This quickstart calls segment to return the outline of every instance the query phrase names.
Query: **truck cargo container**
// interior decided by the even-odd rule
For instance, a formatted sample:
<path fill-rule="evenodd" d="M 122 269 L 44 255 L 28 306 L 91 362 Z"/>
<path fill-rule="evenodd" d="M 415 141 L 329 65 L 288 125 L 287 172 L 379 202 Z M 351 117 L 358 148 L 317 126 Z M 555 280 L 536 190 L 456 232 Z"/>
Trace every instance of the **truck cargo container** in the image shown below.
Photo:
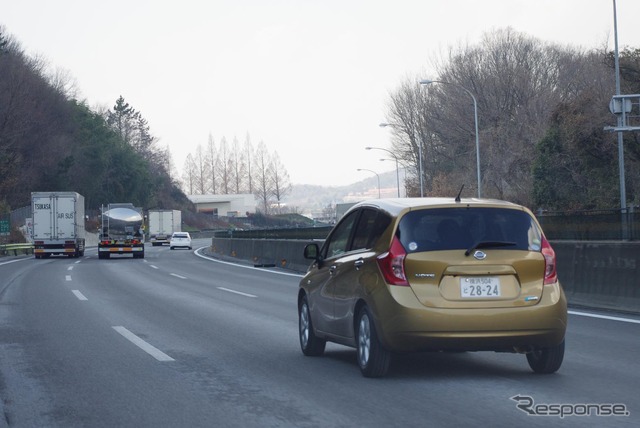
<path fill-rule="evenodd" d="M 181 232 L 181 211 L 177 210 L 149 210 L 148 215 L 148 227 L 149 239 L 153 246 L 168 244 L 173 233 L 176 232 Z"/>
<path fill-rule="evenodd" d="M 70 257 L 79 257 L 84 255 L 85 247 L 85 212 L 84 197 L 76 192 L 31 192 L 32 212 L 32 235 L 35 258 L 47 258 L 53 255 L 66 255 Z"/>

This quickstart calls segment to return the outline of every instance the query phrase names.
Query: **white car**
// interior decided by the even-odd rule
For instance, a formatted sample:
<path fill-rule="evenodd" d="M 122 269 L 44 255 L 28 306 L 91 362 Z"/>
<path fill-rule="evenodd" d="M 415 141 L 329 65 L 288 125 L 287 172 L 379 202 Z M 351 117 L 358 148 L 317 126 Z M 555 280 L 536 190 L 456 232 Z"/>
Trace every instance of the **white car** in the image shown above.
<path fill-rule="evenodd" d="M 192 241 L 190 236 L 188 232 L 176 232 L 172 234 L 170 241 L 170 249 L 172 250 L 175 248 L 185 248 L 192 249 Z"/>

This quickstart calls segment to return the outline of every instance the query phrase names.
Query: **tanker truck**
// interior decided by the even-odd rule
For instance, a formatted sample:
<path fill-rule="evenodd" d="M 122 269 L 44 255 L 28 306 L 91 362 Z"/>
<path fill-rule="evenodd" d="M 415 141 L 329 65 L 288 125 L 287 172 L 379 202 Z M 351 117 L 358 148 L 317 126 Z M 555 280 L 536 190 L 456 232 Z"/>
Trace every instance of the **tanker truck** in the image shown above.
<path fill-rule="evenodd" d="M 144 258 L 143 219 L 141 212 L 130 203 L 120 203 L 118 204 L 109 204 L 106 210 L 103 209 L 101 217 L 101 229 L 100 238 L 98 246 L 98 255 L 99 259 L 106 259 L 110 258 L 111 254 L 132 254 L 134 258 Z"/>

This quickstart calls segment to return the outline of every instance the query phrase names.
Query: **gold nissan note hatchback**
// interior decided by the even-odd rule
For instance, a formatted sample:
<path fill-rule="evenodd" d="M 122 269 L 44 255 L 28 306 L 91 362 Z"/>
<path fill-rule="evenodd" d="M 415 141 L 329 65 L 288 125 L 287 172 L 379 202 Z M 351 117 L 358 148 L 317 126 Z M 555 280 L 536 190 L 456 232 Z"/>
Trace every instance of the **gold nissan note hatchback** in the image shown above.
<path fill-rule="evenodd" d="M 357 348 L 358 362 L 363 375 L 369 377 L 385 376 L 393 353 L 419 351 L 491 351 L 524 353 L 532 370 L 538 373 L 553 373 L 559 369 L 563 361 L 567 311 L 566 298 L 557 277 L 555 254 L 533 214 L 525 207 L 504 201 L 483 199 L 407 198 L 403 199 L 384 199 L 362 202 L 351 208 L 331 231 L 321 248 L 316 243 L 305 246 L 305 258 L 314 260 L 300 284 L 298 298 L 299 336 L 302 352 L 309 356 L 322 355 L 327 341 Z"/>

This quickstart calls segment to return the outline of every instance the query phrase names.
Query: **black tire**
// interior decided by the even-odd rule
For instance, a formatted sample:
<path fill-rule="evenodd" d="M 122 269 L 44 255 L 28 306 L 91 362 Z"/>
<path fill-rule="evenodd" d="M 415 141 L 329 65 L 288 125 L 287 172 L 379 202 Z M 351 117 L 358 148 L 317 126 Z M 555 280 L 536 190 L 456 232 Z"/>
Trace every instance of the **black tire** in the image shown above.
<path fill-rule="evenodd" d="M 357 353 L 358 363 L 363 376 L 368 377 L 382 377 L 386 375 L 389 368 L 391 357 L 391 353 L 383 347 L 379 340 L 369 309 L 365 306 L 359 310 L 356 327 Z"/>
<path fill-rule="evenodd" d="M 299 336 L 301 349 L 304 355 L 309 356 L 319 356 L 323 354 L 326 346 L 326 341 L 317 337 L 314 332 L 309 309 L 308 301 L 306 296 L 303 296 L 300 302 L 298 314 L 299 314 Z"/>
<path fill-rule="evenodd" d="M 552 347 L 538 349 L 526 354 L 527 356 L 527 360 L 531 368 L 535 373 L 546 374 L 554 373 L 561 367 L 563 360 L 565 348 L 565 341 L 563 340 L 560 344 Z"/>

